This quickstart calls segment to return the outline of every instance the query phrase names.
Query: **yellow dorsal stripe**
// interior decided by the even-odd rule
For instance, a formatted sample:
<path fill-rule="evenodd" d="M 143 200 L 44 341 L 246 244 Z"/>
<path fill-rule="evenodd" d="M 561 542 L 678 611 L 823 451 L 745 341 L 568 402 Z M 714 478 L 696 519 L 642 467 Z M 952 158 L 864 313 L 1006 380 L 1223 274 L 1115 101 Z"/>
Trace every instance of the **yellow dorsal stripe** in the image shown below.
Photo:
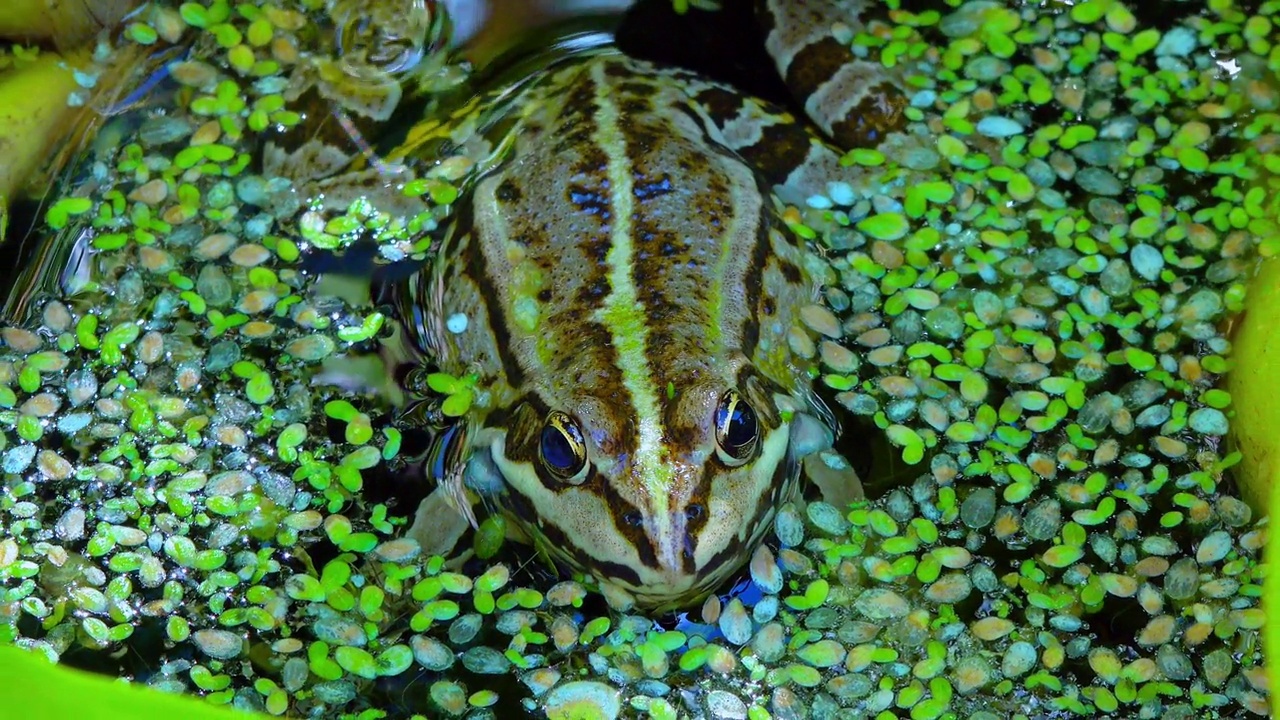
<path fill-rule="evenodd" d="M 646 493 L 652 504 L 650 509 L 656 518 L 665 518 L 668 512 L 667 500 L 672 478 L 669 466 L 664 457 L 663 431 L 658 391 L 654 386 L 646 352 L 648 340 L 647 313 L 638 298 L 632 275 L 634 249 L 632 245 L 633 184 L 631 163 L 627 154 L 625 138 L 619 126 L 620 114 L 612 99 L 603 64 L 595 64 L 592 69 L 597 107 L 595 141 L 608 157 L 609 195 L 614 201 L 611 246 L 606 256 L 611 290 L 594 317 L 611 332 L 624 385 L 630 393 L 638 421 L 638 439 L 635 463 L 642 469 Z"/>
<path fill-rule="evenodd" d="M 753 221 L 764 223 L 764 217 L 742 213 L 742 208 L 751 206 L 739 187 L 733 185 L 734 179 L 726 172 L 726 182 L 730 184 L 730 191 L 733 195 L 733 206 L 735 210 L 724 227 L 719 238 L 719 252 L 713 272 L 712 290 L 708 305 L 708 325 L 705 331 L 708 344 L 708 353 L 720 357 L 724 351 L 725 280 L 734 252 L 744 250 L 736 247 L 740 237 L 745 236 L 744 226 Z M 734 327 L 732 341 L 739 349 L 744 342 L 739 328 Z M 743 311 L 748 314 L 754 313 L 756 308 L 744 306 Z M 741 273 L 735 275 L 734 281 L 741 281 Z M 744 249 L 750 251 L 750 247 Z"/>
<path fill-rule="evenodd" d="M 733 211 L 718 236 L 719 252 L 711 275 L 712 285 L 707 304 L 708 322 L 705 331 L 708 355 L 721 355 L 725 349 L 725 290 L 731 264 L 743 262 L 734 256 L 735 252 L 751 251 L 751 246 L 739 247 L 750 226 L 768 223 L 766 208 L 758 194 L 753 175 L 739 161 L 728 162 L 716 151 L 708 146 L 705 152 L 708 162 L 716 162 L 731 196 Z M 702 126 L 703 143 L 733 148 L 735 144 L 726 139 L 716 120 L 711 117 L 707 108 L 695 101 L 688 104 Z M 754 103 L 749 102 L 744 105 L 742 118 L 732 121 L 736 124 L 745 120 L 756 124 L 768 117 L 763 109 Z M 733 326 L 728 341 L 736 350 L 741 348 L 743 340 L 740 326 Z M 732 282 L 741 282 L 743 278 L 743 267 L 736 267 Z M 743 306 L 742 310 L 748 317 L 756 312 L 756 308 Z"/>

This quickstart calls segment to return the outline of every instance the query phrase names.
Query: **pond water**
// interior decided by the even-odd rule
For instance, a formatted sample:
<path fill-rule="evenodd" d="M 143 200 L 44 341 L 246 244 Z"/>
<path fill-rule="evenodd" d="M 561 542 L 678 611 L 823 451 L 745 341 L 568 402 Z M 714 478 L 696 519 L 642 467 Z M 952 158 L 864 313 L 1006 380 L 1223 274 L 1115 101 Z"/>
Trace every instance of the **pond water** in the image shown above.
<path fill-rule="evenodd" d="M 550 566 L 482 511 L 475 531 L 451 515 L 415 519 L 435 488 L 422 469 L 456 448 L 431 441 L 497 395 L 486 379 L 431 364 L 406 375 L 379 358 L 398 318 L 370 298 L 370 279 L 394 285 L 431 262 L 452 226 L 470 221 L 476 138 L 502 140 L 517 93 L 476 95 L 529 82 L 553 58 L 572 62 L 608 42 L 641 59 L 685 68 L 804 115 L 794 85 L 821 86 L 839 67 L 824 58 L 780 76 L 749 3 L 680 12 L 658 0 L 609 16 L 622 3 L 494 4 L 486 21 L 479 5 L 295 0 L 266 4 L 152 2 L 128 17 L 79 78 L 90 129 L 46 191 L 12 200 L 3 245 L 0 375 L 0 638 L 75 666 L 272 715 L 324 717 L 1066 718 L 1098 714 L 1140 718 L 1246 717 L 1269 714 L 1260 635 L 1267 526 L 1229 436 L 1235 400 L 1221 385 L 1248 281 L 1280 237 L 1280 2 L 987 1 L 847 2 L 800 48 L 828 41 L 899 80 L 875 107 L 893 122 L 840 153 L 839 172 L 806 197 L 777 206 L 770 222 L 807 242 L 824 281 L 802 308 L 786 349 L 844 428 L 826 468 L 857 470 L 867 500 L 837 508 L 811 489 L 776 511 L 761 549 L 708 600 L 670 614 L 615 609 L 568 568 Z M 450 559 L 425 553 L 416 540 L 457 529 L 463 536 Z M 410 413 L 396 402 L 403 385 L 426 400 Z"/>

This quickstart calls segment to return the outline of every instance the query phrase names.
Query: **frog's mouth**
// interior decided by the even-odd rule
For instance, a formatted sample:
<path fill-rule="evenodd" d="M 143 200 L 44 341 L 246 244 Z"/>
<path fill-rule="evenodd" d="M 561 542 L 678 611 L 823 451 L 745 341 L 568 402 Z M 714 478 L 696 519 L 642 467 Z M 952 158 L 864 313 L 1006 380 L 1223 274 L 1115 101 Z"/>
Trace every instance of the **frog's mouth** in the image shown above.
<path fill-rule="evenodd" d="M 835 432 L 817 416 L 807 413 L 796 413 L 787 428 L 788 436 L 783 456 L 779 459 L 775 476 L 778 480 L 775 492 L 766 504 L 763 514 L 756 517 L 744 541 L 731 544 L 693 573 L 671 573 L 669 578 L 644 584 L 633 584 L 593 566 L 582 568 L 581 561 L 559 546 L 551 546 L 566 564 L 585 572 L 594 573 L 601 584 L 601 590 L 613 604 L 620 596 L 628 603 L 651 612 L 670 612 L 690 609 L 741 574 L 750 558 L 771 530 L 777 509 L 797 497 L 805 458 L 832 447 Z"/>
<path fill-rule="evenodd" d="M 576 544 L 559 528 L 555 518 L 543 518 L 526 498 L 512 488 L 499 458 L 503 444 L 498 437 L 489 436 L 471 456 L 465 471 L 466 486 L 483 498 L 490 512 L 503 513 L 524 538 L 563 571 L 587 574 L 627 595 L 638 606 L 650 609 L 686 607 L 700 601 L 739 573 L 751 555 L 768 534 L 777 508 L 797 496 L 805 458 L 833 446 L 834 430 L 815 414 L 799 410 L 783 428 L 782 445 L 774 451 L 776 460 L 770 464 L 771 491 L 751 518 L 739 517 L 732 534 L 737 540 L 715 544 L 722 548 L 695 570 L 675 564 L 641 573 L 622 558 L 599 557 Z M 599 512 L 608 513 L 608 507 L 599 507 Z"/>

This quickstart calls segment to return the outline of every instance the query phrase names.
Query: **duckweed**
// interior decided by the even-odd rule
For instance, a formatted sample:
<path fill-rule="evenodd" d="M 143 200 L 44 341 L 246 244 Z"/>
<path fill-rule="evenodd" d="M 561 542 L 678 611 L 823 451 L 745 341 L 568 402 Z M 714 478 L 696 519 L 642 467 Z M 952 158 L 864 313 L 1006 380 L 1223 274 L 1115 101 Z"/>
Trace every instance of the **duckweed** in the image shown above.
<path fill-rule="evenodd" d="M 456 716 L 508 707 L 507 691 L 467 686 L 474 675 L 514 674 L 529 691 L 524 707 L 551 717 L 618 717 L 629 707 L 674 718 L 676 695 L 714 717 L 785 717 L 799 709 L 919 718 L 1016 716 L 1031 702 L 1067 715 L 1147 713 L 1181 717 L 1263 711 L 1266 689 L 1256 675 L 1261 532 L 1245 505 L 1223 493 L 1232 461 L 1216 450 L 1230 423 L 1231 397 L 1213 385 L 1230 360 L 1220 321 L 1241 305 L 1249 264 L 1267 231 L 1275 187 L 1274 90 L 1265 72 L 1274 3 L 1247 10 L 1215 1 L 1151 30 L 1122 2 L 1087 0 L 1066 8 L 1011 8 L 976 2 L 917 13 L 895 8 L 885 26 L 849 38 L 868 58 L 907 65 L 914 90 L 902 138 L 845 155 L 849 176 L 786 217 L 825 246 L 837 282 L 802 312 L 835 399 L 879 431 L 905 466 L 891 482 L 867 477 L 870 502 L 849 509 L 816 502 L 780 509 L 769 542 L 750 559 L 751 591 L 717 600 L 673 633 L 636 614 L 600 615 L 584 580 L 541 585 L 506 557 L 500 520 L 485 520 L 473 546 L 479 565 L 450 565 L 401 535 L 413 509 L 366 497 L 378 472 L 401 463 L 410 443 L 367 395 L 311 385 L 322 364 L 378 340 L 387 318 L 315 297 L 299 263 L 313 247 L 339 248 L 363 235 L 376 238 L 386 259 L 424 256 L 440 209 L 456 202 L 462 172 L 445 161 L 438 177 L 405 179 L 402 195 L 423 204 L 406 218 L 379 211 L 375 202 L 313 207 L 301 185 L 251 161 L 257 132 L 307 121 L 284 91 L 321 12 L 337 23 L 351 3 L 240 7 L 218 0 L 137 14 L 122 41 L 163 48 L 188 28 L 204 42 L 167 72 L 191 93 L 189 107 L 150 116 L 93 171 L 109 191 L 54 201 L 44 219 L 52 231 L 86 222 L 100 262 L 82 302 L 44 305 L 43 327 L 7 327 L 0 365 L 0 420 L 3 424 L 0 577 L 4 637 L 52 654 L 132 649 L 134 623 L 159 617 L 179 660 L 152 683 L 278 714 L 376 714 L 375 685 L 427 671 L 423 707 Z M 465 414 L 485 390 L 475 377 L 427 379 L 449 418 Z M 1239 76 L 1222 74 L 1215 57 L 1238 59 Z M 351 115 L 372 109 L 350 91 Z"/>

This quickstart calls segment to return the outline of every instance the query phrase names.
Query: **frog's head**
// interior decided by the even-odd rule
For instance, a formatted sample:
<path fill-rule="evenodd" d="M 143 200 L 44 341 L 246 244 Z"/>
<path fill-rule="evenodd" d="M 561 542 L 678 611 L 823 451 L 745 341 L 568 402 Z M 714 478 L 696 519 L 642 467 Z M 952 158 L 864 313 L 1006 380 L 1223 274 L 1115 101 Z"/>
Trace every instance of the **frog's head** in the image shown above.
<path fill-rule="evenodd" d="M 741 569 L 771 526 L 776 509 L 796 495 L 802 458 L 832 445 L 834 432 L 821 409 L 802 403 L 758 373 L 744 360 L 715 368 L 708 364 L 687 387 L 660 392 L 632 388 L 608 398 L 563 387 L 539 395 L 558 398 L 553 406 L 529 399 L 515 406 L 509 416 L 485 424 L 468 467 L 468 484 L 490 497 L 553 558 L 633 597 L 640 606 L 667 609 L 696 603 Z"/>

